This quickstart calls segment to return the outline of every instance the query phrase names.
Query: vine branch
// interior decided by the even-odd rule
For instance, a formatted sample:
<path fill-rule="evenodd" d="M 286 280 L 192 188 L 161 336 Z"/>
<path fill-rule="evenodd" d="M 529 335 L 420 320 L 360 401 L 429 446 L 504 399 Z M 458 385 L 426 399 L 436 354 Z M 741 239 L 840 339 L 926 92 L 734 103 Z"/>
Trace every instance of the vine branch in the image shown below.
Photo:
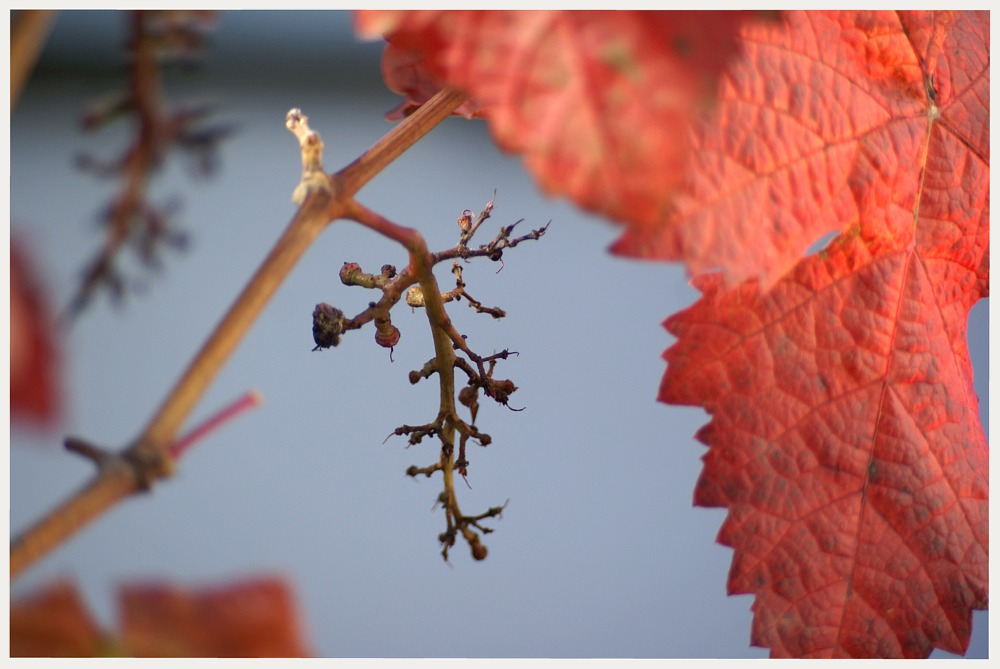
<path fill-rule="evenodd" d="M 465 100 L 465 94 L 452 89 L 444 89 L 394 128 L 354 162 L 329 177 L 330 188 L 311 190 L 271 251 L 196 355 L 174 387 L 138 437 L 119 454 L 109 454 L 92 480 L 29 529 L 12 540 L 10 556 L 11 578 L 15 577 L 62 542 L 124 498 L 147 489 L 158 479 L 171 476 L 175 464 L 169 450 L 181 426 L 265 306 L 306 250 L 328 224 L 350 212 L 356 215 L 359 210 L 352 197 L 378 173 L 443 120 Z M 422 239 L 412 231 L 388 224 L 385 231 L 403 235 L 417 250 L 418 261 L 422 266 L 429 262 L 425 244 L 421 255 Z M 436 348 L 444 342 L 436 335 Z"/>

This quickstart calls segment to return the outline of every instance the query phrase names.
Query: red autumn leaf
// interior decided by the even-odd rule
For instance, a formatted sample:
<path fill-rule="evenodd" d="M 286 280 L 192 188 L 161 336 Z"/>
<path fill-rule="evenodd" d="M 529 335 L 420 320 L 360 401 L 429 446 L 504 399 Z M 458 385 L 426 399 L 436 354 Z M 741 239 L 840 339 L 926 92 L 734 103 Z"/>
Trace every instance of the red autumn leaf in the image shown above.
<path fill-rule="evenodd" d="M 100 630 L 89 614 L 76 588 L 68 581 L 58 581 L 47 586 L 40 591 L 11 603 L 10 614 L 10 656 L 15 657 L 88 657 L 102 655 L 107 645 Z"/>
<path fill-rule="evenodd" d="M 120 614 L 123 644 L 129 655 L 140 657 L 302 657 L 307 655 L 298 616 L 291 592 L 283 580 L 276 578 L 260 578 L 211 589 L 191 590 L 164 584 L 132 585 L 123 588 L 120 595 Z"/>
<path fill-rule="evenodd" d="M 119 599 L 121 636 L 105 635 L 91 618 L 75 586 L 64 581 L 51 584 L 38 593 L 11 603 L 11 655 L 31 657 L 76 657 L 122 655 L 136 657 L 301 657 L 307 655 L 299 619 L 289 587 L 280 578 L 256 578 L 220 587 L 191 590 L 163 584 L 133 584 L 122 588 Z"/>
<path fill-rule="evenodd" d="M 502 147 L 521 152 L 543 186 L 630 225 L 613 250 L 642 257 L 684 260 L 693 273 L 719 268 L 721 275 L 696 279 L 705 298 L 666 323 L 680 341 L 665 354 L 670 364 L 661 389 L 662 401 L 705 406 L 714 418 L 699 436 L 710 447 L 695 501 L 731 509 L 719 540 L 736 548 L 729 590 L 756 593 L 754 643 L 771 647 L 774 655 L 926 656 L 934 646 L 960 653 L 967 647 L 972 609 L 987 606 L 987 448 L 972 387 L 965 332 L 969 307 L 988 292 L 989 18 L 986 12 L 794 12 L 780 24 L 748 23 L 741 29 L 742 52 L 724 77 L 717 107 L 695 133 L 683 182 L 676 166 L 687 149 L 675 108 L 655 108 L 653 92 L 674 90 L 655 74 L 677 55 L 638 48 L 624 61 L 611 57 L 616 38 L 657 43 L 656 14 L 642 14 L 652 34 L 629 26 L 628 11 L 584 28 L 586 14 L 562 14 L 362 13 L 358 29 L 388 35 L 385 74 L 418 105 L 443 82 L 470 91 Z M 630 130 L 660 148 L 663 127 L 682 132 L 661 158 L 637 171 Z M 649 86 L 638 99 L 620 64 L 637 65 Z M 799 261 L 810 245 L 829 231 L 842 233 L 822 254 Z"/>
<path fill-rule="evenodd" d="M 693 274 L 721 267 L 728 285 L 756 276 L 767 286 L 787 271 L 817 239 L 829 231 L 843 232 L 863 219 L 901 217 L 913 216 L 907 205 L 919 180 L 928 125 L 937 120 L 944 129 L 958 123 L 978 146 L 988 133 L 988 116 L 981 115 L 981 103 L 988 100 L 988 45 L 973 27 L 975 44 L 965 42 L 965 23 L 945 11 L 908 17 L 888 12 L 837 13 L 797 12 L 785 14 L 782 24 L 747 24 L 742 32 L 744 51 L 725 76 L 716 113 L 697 133 L 690 177 L 672 212 L 653 227 L 631 227 L 615 245 L 614 251 L 644 257 L 684 260 Z M 929 92 L 936 89 L 937 105 Z"/>
<path fill-rule="evenodd" d="M 440 85 L 427 71 L 423 64 L 423 57 L 416 51 L 403 49 L 389 44 L 383 55 L 382 66 L 385 80 L 391 89 L 406 96 L 400 105 L 386 113 L 386 118 L 390 120 L 398 120 L 407 116 L 441 89 Z M 478 105 L 474 100 L 467 100 L 455 110 L 454 114 L 470 118 L 482 116 Z"/>
<path fill-rule="evenodd" d="M 825 148 L 802 151 L 805 139 L 768 147 L 743 124 L 715 131 L 755 161 L 769 154 L 771 168 L 736 180 L 734 190 L 689 206 L 692 224 L 731 231 L 745 253 L 762 255 L 747 265 L 732 257 L 735 275 L 787 253 L 775 245 L 775 228 L 804 240 L 798 223 L 820 218 L 844 232 L 821 252 L 803 260 L 765 292 L 754 279 L 727 291 L 721 274 L 697 277 L 702 299 L 664 324 L 679 340 L 664 355 L 669 364 L 659 394 L 664 403 L 702 405 L 713 417 L 698 436 L 709 448 L 695 494 L 696 504 L 730 509 L 718 539 L 735 550 L 728 591 L 755 594 L 752 643 L 772 648 L 773 656 L 847 656 L 926 657 L 934 647 L 962 654 L 969 643 L 972 609 L 986 608 L 988 599 L 988 446 L 979 417 L 965 330 L 971 305 L 989 293 L 989 16 L 987 12 L 839 13 L 808 12 L 789 15 L 784 51 L 839 55 L 837 74 L 821 60 L 787 58 L 778 78 L 770 64 L 740 88 L 794 104 L 799 118 L 812 117 Z M 697 165 L 715 164 L 724 179 L 735 178 L 715 136 L 700 143 L 714 148 Z M 758 108 L 759 128 L 789 122 Z M 768 63 L 762 38 L 747 53 L 756 63 Z M 767 202 L 776 204 L 752 227 L 743 222 Z M 748 197 L 736 192 L 747 183 L 770 196 Z M 831 87 L 840 92 L 836 106 L 822 91 Z M 733 124 L 740 115 L 723 106 L 723 116 Z M 798 136 L 785 130 L 766 141 Z M 713 245 L 716 233 L 704 233 L 702 242 Z"/>
<path fill-rule="evenodd" d="M 366 36 L 384 35 L 389 42 L 382 67 L 388 86 L 408 96 L 396 113 L 407 113 L 446 84 L 467 91 L 473 98 L 460 112 L 485 115 L 495 140 L 505 150 L 523 154 L 528 168 L 548 194 L 566 194 L 583 207 L 631 225 L 653 226 L 660 218 L 682 176 L 688 147 L 688 132 L 698 112 L 714 100 L 718 75 L 736 46 L 735 29 L 745 17 L 742 12 L 538 11 L 363 11 L 356 14 L 357 31 Z"/>
<path fill-rule="evenodd" d="M 11 257 L 10 300 L 11 335 L 10 350 L 10 385 L 11 417 L 44 425 L 52 424 L 58 416 L 58 395 L 56 373 L 58 364 L 53 334 L 54 326 L 41 285 L 21 245 L 12 239 L 10 250 Z"/>

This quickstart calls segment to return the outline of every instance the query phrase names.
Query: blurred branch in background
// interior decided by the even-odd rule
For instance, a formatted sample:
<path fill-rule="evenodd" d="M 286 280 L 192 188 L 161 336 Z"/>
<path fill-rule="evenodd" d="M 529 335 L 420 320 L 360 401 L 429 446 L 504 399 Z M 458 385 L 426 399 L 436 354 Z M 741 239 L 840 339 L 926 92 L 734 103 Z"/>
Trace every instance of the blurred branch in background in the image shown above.
<path fill-rule="evenodd" d="M 136 11 L 128 13 L 130 34 L 127 45 L 130 58 L 126 88 L 111 93 L 90 105 L 80 123 L 85 130 L 94 131 L 122 117 L 134 119 L 133 140 L 118 159 L 108 160 L 89 155 L 78 156 L 77 165 L 99 177 L 121 178 L 121 188 L 100 215 L 106 229 L 104 245 L 85 270 L 82 285 L 67 307 L 64 318 L 70 322 L 83 311 L 96 291 L 103 286 L 109 289 L 114 300 L 120 300 L 126 294 L 126 282 L 116 265 L 119 250 L 128 242 L 132 242 L 141 263 L 152 270 L 159 266 L 158 252 L 163 245 L 183 250 L 189 244 L 187 235 L 171 226 L 171 218 L 180 206 L 176 199 L 157 206 L 148 199 L 149 181 L 173 149 L 180 149 L 193 156 L 196 176 L 209 176 L 217 164 L 216 149 L 220 141 L 233 132 L 234 124 L 201 125 L 213 110 L 209 104 L 182 104 L 170 109 L 166 103 L 161 68 L 170 64 L 188 65 L 197 62 L 206 32 L 214 25 L 215 13 L 202 11 Z"/>
<path fill-rule="evenodd" d="M 21 93 L 38 59 L 55 16 L 55 12 L 47 10 L 11 10 L 10 79 L 11 111 L 15 106 Z"/>

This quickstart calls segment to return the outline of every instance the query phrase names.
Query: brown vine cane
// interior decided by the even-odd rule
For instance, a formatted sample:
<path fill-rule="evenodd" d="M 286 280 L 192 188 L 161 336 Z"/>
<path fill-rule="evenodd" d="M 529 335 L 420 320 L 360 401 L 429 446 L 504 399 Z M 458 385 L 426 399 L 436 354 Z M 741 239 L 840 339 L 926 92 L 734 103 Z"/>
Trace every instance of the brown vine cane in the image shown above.
<path fill-rule="evenodd" d="M 465 100 L 465 95 L 453 89 L 444 89 L 395 127 L 354 162 L 329 177 L 330 190 L 316 189 L 306 198 L 271 251 L 209 337 L 140 435 L 120 453 L 104 452 L 96 477 L 11 542 L 10 557 L 11 578 L 17 576 L 64 541 L 126 497 L 149 489 L 156 480 L 170 476 L 175 464 L 168 451 L 181 426 L 279 286 L 320 232 L 331 222 L 342 217 L 351 205 L 353 195 L 384 168 L 444 119 Z"/>

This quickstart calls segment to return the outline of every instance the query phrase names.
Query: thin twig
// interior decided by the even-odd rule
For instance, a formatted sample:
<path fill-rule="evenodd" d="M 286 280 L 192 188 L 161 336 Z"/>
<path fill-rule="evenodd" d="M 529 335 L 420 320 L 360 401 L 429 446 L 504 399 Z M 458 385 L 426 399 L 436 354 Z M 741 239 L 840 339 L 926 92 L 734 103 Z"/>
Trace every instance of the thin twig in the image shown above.
<path fill-rule="evenodd" d="M 171 445 L 170 450 L 171 457 L 176 460 L 182 457 L 184 453 L 200 440 L 246 410 L 260 406 L 263 401 L 263 397 L 256 389 L 247 392 L 232 403 L 216 413 Z"/>

